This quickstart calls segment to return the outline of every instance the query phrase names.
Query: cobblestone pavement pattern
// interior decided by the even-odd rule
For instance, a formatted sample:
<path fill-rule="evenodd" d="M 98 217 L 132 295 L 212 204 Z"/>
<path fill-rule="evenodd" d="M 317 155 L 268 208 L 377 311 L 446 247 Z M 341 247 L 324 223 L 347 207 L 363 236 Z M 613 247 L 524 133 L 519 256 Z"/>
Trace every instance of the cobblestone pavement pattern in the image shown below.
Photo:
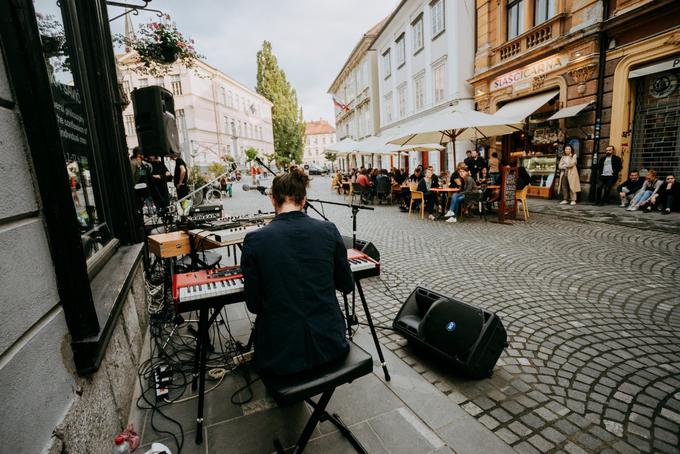
<path fill-rule="evenodd" d="M 501 225 L 475 218 L 452 225 L 403 214 L 394 206 L 375 206 L 375 212 L 360 211 L 357 237 L 374 242 L 381 254 L 382 276 L 363 283 L 375 323 L 389 326 L 405 298 L 418 285 L 497 312 L 507 329 L 510 345 L 501 357 L 491 378 L 474 382 L 464 378 L 440 362 L 415 355 L 402 337 L 388 330 L 380 330 L 381 342 L 520 453 L 547 452 L 621 452 L 679 453 L 680 412 L 680 235 L 594 222 L 576 222 L 551 215 L 532 214 L 530 222 Z M 271 208 L 268 199 L 256 193 L 246 193 L 236 188 L 235 197 L 224 202 L 228 212 L 236 214 Z M 346 234 L 351 234 L 350 209 L 325 205 L 326 215 Z M 336 201 L 344 200 L 330 192 L 328 178 L 315 177 L 309 196 Z"/>

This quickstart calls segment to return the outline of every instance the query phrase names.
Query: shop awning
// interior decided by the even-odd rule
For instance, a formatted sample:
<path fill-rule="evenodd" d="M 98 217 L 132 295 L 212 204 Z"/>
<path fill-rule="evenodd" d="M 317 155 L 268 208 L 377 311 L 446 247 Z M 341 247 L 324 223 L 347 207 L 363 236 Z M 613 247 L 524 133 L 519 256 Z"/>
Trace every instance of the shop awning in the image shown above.
<path fill-rule="evenodd" d="M 532 96 L 507 103 L 500 108 L 494 115 L 506 119 L 510 119 L 514 123 L 518 123 L 522 122 L 551 99 L 557 95 L 560 91 L 556 90 Z"/>
<path fill-rule="evenodd" d="M 583 110 L 592 104 L 593 104 L 592 100 L 591 102 L 586 103 L 568 107 L 561 109 L 550 117 L 548 120 L 554 120 L 571 117 L 575 116 Z"/>
<path fill-rule="evenodd" d="M 635 78 L 670 70 L 680 68 L 680 57 L 676 57 L 668 60 L 649 65 L 630 71 L 628 78 Z"/>

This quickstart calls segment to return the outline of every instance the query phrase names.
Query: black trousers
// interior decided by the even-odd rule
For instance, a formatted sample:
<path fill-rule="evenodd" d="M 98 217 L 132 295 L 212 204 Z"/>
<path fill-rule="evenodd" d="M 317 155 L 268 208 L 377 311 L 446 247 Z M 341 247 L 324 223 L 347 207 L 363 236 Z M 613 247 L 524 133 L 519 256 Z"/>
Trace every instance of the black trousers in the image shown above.
<path fill-rule="evenodd" d="M 608 200 L 611 189 L 616 182 L 617 178 L 614 176 L 600 176 L 596 192 L 596 202 L 600 203 L 604 203 Z"/>

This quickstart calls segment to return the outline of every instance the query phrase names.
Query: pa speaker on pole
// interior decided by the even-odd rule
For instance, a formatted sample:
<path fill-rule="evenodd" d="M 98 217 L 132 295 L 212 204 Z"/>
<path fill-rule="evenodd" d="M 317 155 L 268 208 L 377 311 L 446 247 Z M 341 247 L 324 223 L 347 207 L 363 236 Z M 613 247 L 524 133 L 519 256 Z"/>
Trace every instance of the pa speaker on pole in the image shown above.
<path fill-rule="evenodd" d="M 173 96 L 171 92 L 161 86 L 149 86 L 132 91 L 131 96 L 133 105 L 138 142 L 142 153 L 146 156 L 152 155 L 161 156 L 180 152 L 178 131 L 176 122 Z"/>

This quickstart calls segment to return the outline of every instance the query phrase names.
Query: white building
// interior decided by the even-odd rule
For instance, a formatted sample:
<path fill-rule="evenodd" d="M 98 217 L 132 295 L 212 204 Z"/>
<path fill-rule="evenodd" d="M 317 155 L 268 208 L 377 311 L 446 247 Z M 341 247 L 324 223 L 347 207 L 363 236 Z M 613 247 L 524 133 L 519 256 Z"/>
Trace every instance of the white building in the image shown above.
<path fill-rule="evenodd" d="M 328 90 L 332 96 L 335 103 L 337 138 L 341 140 L 346 138 L 359 139 L 376 134 L 379 130 L 380 120 L 378 73 L 378 57 L 375 49 L 371 46 L 387 19 L 386 17 L 362 36 Z M 365 161 L 365 157 L 351 154 L 342 167 L 347 168 L 373 164 Z"/>
<path fill-rule="evenodd" d="M 380 128 L 383 135 L 388 136 L 391 128 L 428 115 L 453 104 L 473 110 L 472 88 L 467 82 L 474 74 L 475 30 L 475 0 L 403 0 L 388 18 L 371 47 L 377 51 L 379 60 Z M 431 164 L 438 173 L 443 162 L 450 170 L 453 164 L 450 144 L 445 151 L 421 152 L 410 152 L 408 167 L 412 169 L 419 164 Z M 456 143 L 456 158 L 464 157 L 465 150 L 470 148 L 470 141 Z"/>
<path fill-rule="evenodd" d="M 272 121 L 272 103 L 251 89 L 204 62 L 198 61 L 193 69 L 188 69 L 178 64 L 173 65 L 169 75 L 157 79 L 138 74 L 132 70 L 136 64 L 136 55 L 132 52 L 118 56 L 117 60 L 122 74 L 123 87 L 128 95 L 134 89 L 152 85 L 160 85 L 171 91 L 174 95 L 176 115 L 183 156 L 190 165 L 197 165 L 204 169 L 211 163 L 218 162 L 226 155 L 230 155 L 242 166 L 245 162 L 244 150 L 251 147 L 256 149 L 262 154 L 274 153 Z M 137 147 L 133 108 L 131 103 L 124 112 L 125 131 L 129 148 Z"/>
<path fill-rule="evenodd" d="M 317 121 L 310 121 L 305 123 L 305 146 L 302 160 L 303 164 L 314 164 L 322 166 L 331 167 L 331 162 L 325 158 L 325 147 L 336 142 L 336 129 L 324 119 L 320 119 Z"/>

